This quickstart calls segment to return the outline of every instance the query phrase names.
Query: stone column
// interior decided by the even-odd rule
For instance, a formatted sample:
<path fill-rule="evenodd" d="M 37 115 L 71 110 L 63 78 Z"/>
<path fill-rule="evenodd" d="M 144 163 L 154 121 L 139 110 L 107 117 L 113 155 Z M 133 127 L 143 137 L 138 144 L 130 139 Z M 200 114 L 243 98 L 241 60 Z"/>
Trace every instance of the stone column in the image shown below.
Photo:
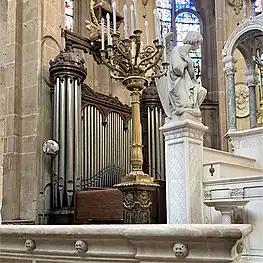
<path fill-rule="evenodd" d="M 256 126 L 256 113 L 257 109 L 256 104 L 256 72 L 252 70 L 250 70 L 245 74 L 247 78 L 247 85 L 249 89 L 249 105 L 250 123 L 250 128 L 255 128 Z"/>
<path fill-rule="evenodd" d="M 166 179 L 166 192 L 167 214 L 167 224 L 187 224 L 202 223 L 202 207 L 203 197 L 202 193 L 203 189 L 202 185 L 203 165 L 203 135 L 208 128 L 201 123 L 201 119 L 192 116 L 187 113 L 185 113 L 180 117 L 173 115 L 172 119 L 166 118 L 165 124 L 160 128 L 163 132 L 165 137 L 165 157 Z"/>
<path fill-rule="evenodd" d="M 81 134 L 81 87 L 86 75 L 86 70 L 84 67 L 84 60 L 68 48 L 60 54 L 54 60 L 50 62 L 50 73 L 54 84 L 53 107 L 53 139 L 59 143 L 60 149 L 58 153 L 53 160 L 52 191 L 53 200 L 52 209 L 51 223 L 69 224 L 72 223 L 73 215 L 74 201 L 73 197 L 76 190 L 80 190 L 81 182 L 81 172 L 82 168 L 81 161 Z"/>
<path fill-rule="evenodd" d="M 234 63 L 232 60 L 230 64 L 229 62 L 229 65 L 225 65 L 224 71 L 226 76 L 227 88 L 228 108 L 228 130 L 236 130 L 237 125 L 236 122 L 236 105 L 235 86 L 235 76 L 236 68 L 234 67 Z"/>

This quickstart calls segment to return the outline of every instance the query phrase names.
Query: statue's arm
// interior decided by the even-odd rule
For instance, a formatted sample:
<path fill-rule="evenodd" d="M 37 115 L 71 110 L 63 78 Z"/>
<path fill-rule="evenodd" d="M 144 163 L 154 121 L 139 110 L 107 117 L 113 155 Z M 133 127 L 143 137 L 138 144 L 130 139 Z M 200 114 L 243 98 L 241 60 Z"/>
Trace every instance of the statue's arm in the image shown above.
<path fill-rule="evenodd" d="M 187 54 L 186 53 L 182 53 L 181 56 L 187 63 L 187 69 L 189 74 L 191 78 L 192 79 L 196 79 L 195 72 L 193 66 L 191 57 Z"/>

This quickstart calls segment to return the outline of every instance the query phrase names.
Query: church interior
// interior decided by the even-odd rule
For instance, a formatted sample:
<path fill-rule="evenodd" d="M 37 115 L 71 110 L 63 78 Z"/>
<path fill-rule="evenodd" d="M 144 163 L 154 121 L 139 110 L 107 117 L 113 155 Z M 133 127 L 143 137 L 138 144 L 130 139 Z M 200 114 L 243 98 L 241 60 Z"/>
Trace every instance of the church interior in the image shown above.
<path fill-rule="evenodd" d="M 263 0 L 25 0 L 0 0 L 0 28 L 3 33 L 0 45 L 0 263 L 25 262 L 135 262 L 226 262 L 263 263 L 263 47 Z"/>

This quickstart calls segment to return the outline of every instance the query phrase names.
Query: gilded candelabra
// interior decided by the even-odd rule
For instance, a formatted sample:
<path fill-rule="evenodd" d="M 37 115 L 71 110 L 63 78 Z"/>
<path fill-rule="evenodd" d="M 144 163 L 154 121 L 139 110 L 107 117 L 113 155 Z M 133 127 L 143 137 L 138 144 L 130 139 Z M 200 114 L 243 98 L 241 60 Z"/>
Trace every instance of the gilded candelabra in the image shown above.
<path fill-rule="evenodd" d="M 158 39 L 153 41 L 153 46 L 149 45 L 143 48 L 141 38 L 142 34 L 142 30 L 135 30 L 129 38 L 121 39 L 119 34 L 112 34 L 112 42 L 100 51 L 101 55 L 102 61 L 110 70 L 111 77 L 122 82 L 131 93 L 132 115 L 132 138 L 131 161 L 132 171 L 124 180 L 129 181 L 152 182 L 152 178 L 144 174 L 142 170 L 142 136 L 140 122 L 140 93 L 148 84 L 148 80 L 154 78 L 159 78 L 163 76 L 167 73 L 168 65 L 165 61 L 161 62 L 163 59 L 164 47 Z"/>
<path fill-rule="evenodd" d="M 149 45 L 148 26 L 148 21 L 145 22 L 146 32 L 146 46 L 143 48 L 142 35 L 142 31 L 138 29 L 132 30 L 138 27 L 136 11 L 136 1 L 133 0 L 133 4 L 130 8 L 131 12 L 131 35 L 128 37 L 127 16 L 127 8 L 125 4 L 124 9 L 124 37 L 117 33 L 116 26 L 116 5 L 113 1 L 113 30 L 110 26 L 110 18 L 107 14 L 107 44 L 105 47 L 105 35 L 104 18 L 101 19 L 101 48 L 100 53 L 102 62 L 109 68 L 111 77 L 116 80 L 121 81 L 131 93 L 132 117 L 132 129 L 131 164 L 132 170 L 128 175 L 124 176 L 122 182 L 115 186 L 123 192 L 124 218 L 124 223 L 151 223 L 151 217 L 152 193 L 159 185 L 154 183 L 154 179 L 143 172 L 142 167 L 143 162 L 142 147 L 142 136 L 140 120 L 140 93 L 148 84 L 149 80 L 162 77 L 167 73 L 168 68 L 168 64 L 165 60 L 166 55 L 165 46 L 161 44 L 160 38 L 159 21 L 157 14 L 154 12 L 155 18 L 156 40 L 153 41 L 153 45 Z"/>

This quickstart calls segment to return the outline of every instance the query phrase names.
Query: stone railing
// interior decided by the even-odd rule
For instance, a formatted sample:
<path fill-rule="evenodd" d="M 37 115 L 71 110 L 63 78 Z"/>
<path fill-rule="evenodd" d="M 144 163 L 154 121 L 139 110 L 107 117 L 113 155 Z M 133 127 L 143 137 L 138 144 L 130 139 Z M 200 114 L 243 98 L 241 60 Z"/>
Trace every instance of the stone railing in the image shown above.
<path fill-rule="evenodd" d="M 58 262 L 62 263 L 85 262 L 166 262 L 170 262 L 223 263 L 232 262 L 238 258 L 243 249 L 243 240 L 252 230 L 251 225 L 101 225 L 41 226 L 39 225 L 28 226 L 0 225 L 0 263 L 9 263 Z"/>

